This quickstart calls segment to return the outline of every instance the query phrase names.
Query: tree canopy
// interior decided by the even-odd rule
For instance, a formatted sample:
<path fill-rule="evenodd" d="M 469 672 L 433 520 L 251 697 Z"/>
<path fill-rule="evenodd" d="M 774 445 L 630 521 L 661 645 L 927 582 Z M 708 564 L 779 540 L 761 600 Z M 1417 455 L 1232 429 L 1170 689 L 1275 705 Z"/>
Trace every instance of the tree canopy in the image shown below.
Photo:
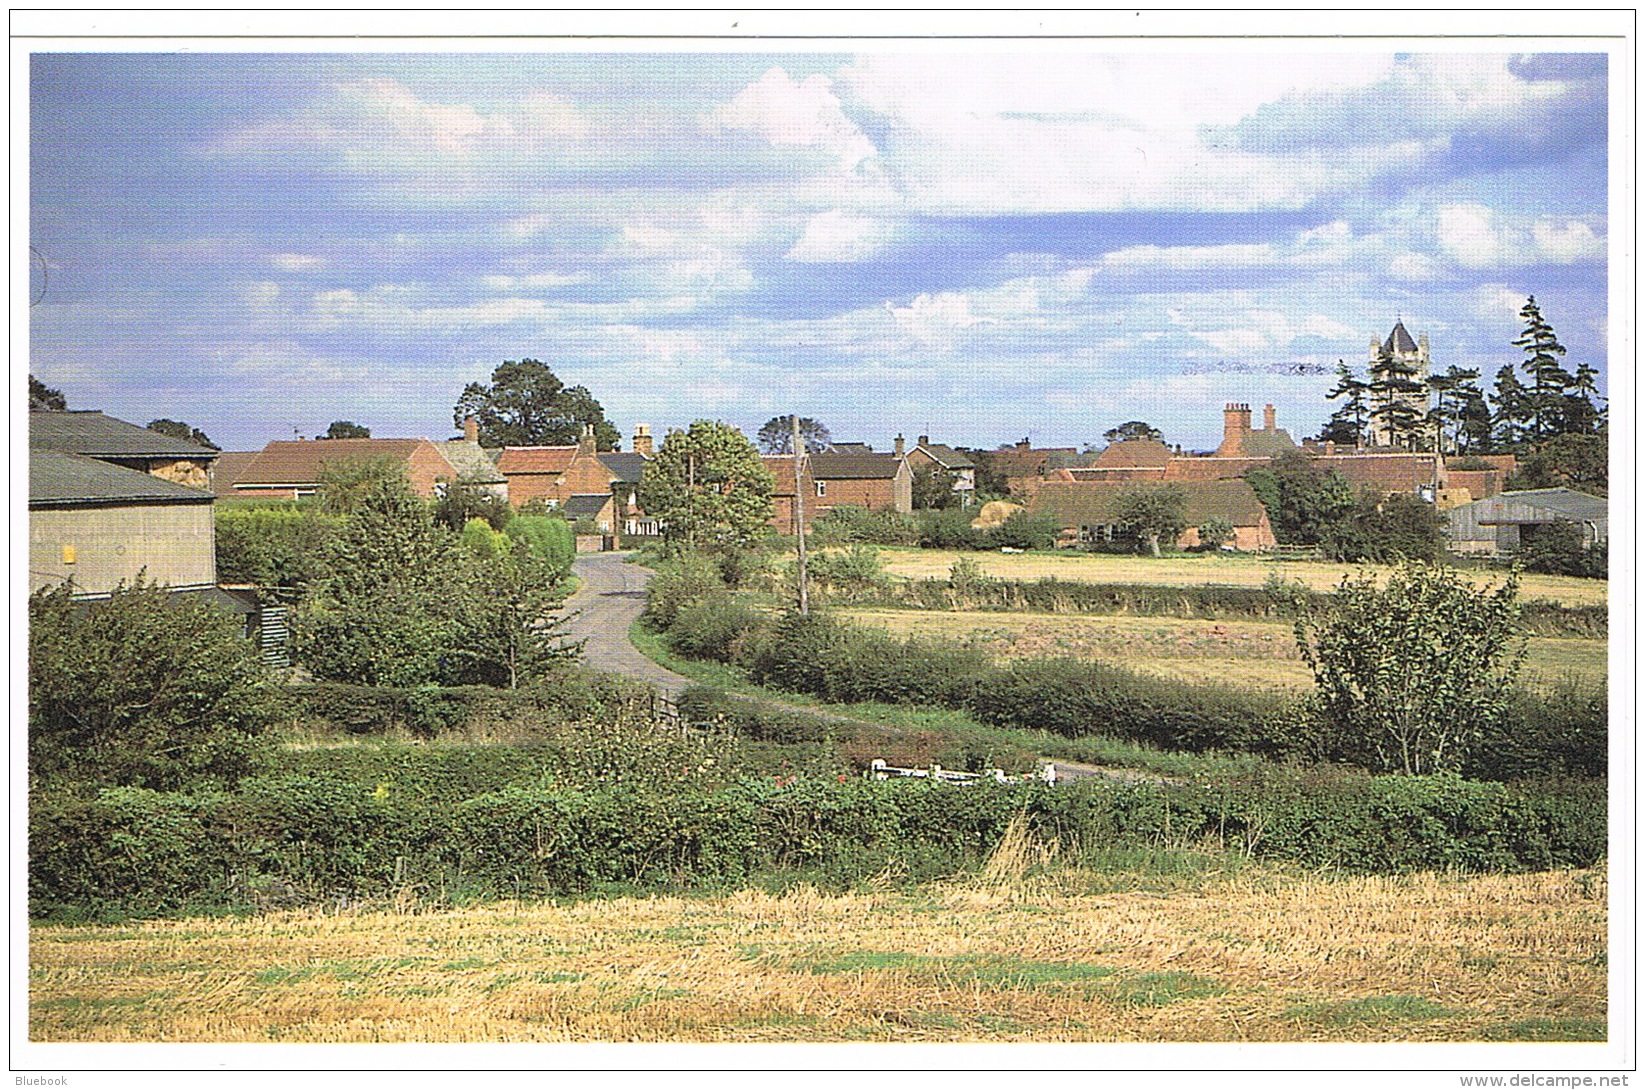
<path fill-rule="evenodd" d="M 738 430 L 721 422 L 697 420 L 687 430 L 670 432 L 654 459 L 645 466 L 639 488 L 639 502 L 648 515 L 660 519 L 665 539 L 674 544 L 721 547 L 747 547 L 766 534 L 773 509 L 772 496 L 774 481 L 752 443 Z"/>
<path fill-rule="evenodd" d="M 146 425 L 147 429 L 174 438 L 192 443 L 215 450 L 221 449 L 200 429 L 184 422 L 162 418 L 151 421 Z"/>
<path fill-rule="evenodd" d="M 1136 439 L 1149 439 L 1164 442 L 1164 432 L 1142 421 L 1133 420 L 1121 424 L 1105 432 L 1103 437 L 1109 444 Z"/>
<path fill-rule="evenodd" d="M 60 411 L 66 411 L 68 407 L 64 394 L 59 390 L 47 386 L 31 374 L 28 378 L 28 391 L 31 404 L 37 405 L 42 408 Z"/>
<path fill-rule="evenodd" d="M 1121 526 L 1138 537 L 1154 557 L 1160 557 L 1160 542 L 1163 537 L 1172 543 L 1189 526 L 1186 514 L 1188 496 L 1185 490 L 1175 484 L 1155 487 L 1141 487 L 1125 489 L 1118 497 L 1118 518 Z"/>
<path fill-rule="evenodd" d="M 760 452 L 769 455 L 792 454 L 792 430 L 793 414 L 772 417 L 759 429 L 756 438 Z M 820 453 L 827 449 L 831 441 L 830 429 L 821 422 L 809 417 L 801 417 L 799 422 L 801 435 L 806 451 L 813 454 Z"/>
<path fill-rule="evenodd" d="M 468 417 L 476 418 L 482 446 L 572 445 L 578 442 L 586 425 L 593 425 L 597 450 L 614 451 L 620 446 L 620 433 L 606 419 L 602 406 L 584 386 L 565 386 L 546 364 L 528 357 L 519 361 L 506 361 L 493 371 L 490 384 L 468 383 L 454 407 L 454 425 L 460 428 Z"/>
<path fill-rule="evenodd" d="M 327 431 L 317 438 L 324 440 L 351 439 L 367 439 L 371 437 L 370 429 L 348 420 L 338 420 L 331 423 Z"/>

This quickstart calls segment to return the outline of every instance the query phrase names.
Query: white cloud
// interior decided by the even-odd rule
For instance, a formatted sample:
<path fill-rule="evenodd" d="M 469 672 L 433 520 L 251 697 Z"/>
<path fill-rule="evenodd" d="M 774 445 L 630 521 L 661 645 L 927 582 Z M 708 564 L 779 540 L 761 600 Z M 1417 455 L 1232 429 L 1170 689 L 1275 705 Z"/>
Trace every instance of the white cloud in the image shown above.
<path fill-rule="evenodd" d="M 817 214 L 809 220 L 801 237 L 784 257 L 790 260 L 815 263 L 845 263 L 865 260 L 880 250 L 889 232 L 885 224 L 872 218 L 852 215 L 837 209 Z"/>
<path fill-rule="evenodd" d="M 1397 279 L 1414 282 L 1426 282 L 1435 278 L 1438 273 L 1438 265 L 1433 259 L 1424 254 L 1406 251 L 1397 255 L 1388 264 L 1388 273 Z"/>
<path fill-rule="evenodd" d="M 830 79 L 816 74 L 797 82 L 781 67 L 773 67 L 707 118 L 703 124 L 709 131 L 722 130 L 745 131 L 761 136 L 774 146 L 813 148 L 837 157 L 840 167 L 849 172 L 876 153 L 874 145 L 845 115 Z"/>
<path fill-rule="evenodd" d="M 973 315 L 968 297 L 958 293 L 943 292 L 935 295 L 923 293 L 917 296 L 908 307 L 896 307 L 887 302 L 886 307 L 898 326 L 922 344 L 939 348 L 952 347 L 959 332 L 982 324 L 997 324 L 996 319 Z"/>
<path fill-rule="evenodd" d="M 1353 234 L 1351 227 L 1346 221 L 1336 220 L 1318 227 L 1302 231 L 1297 235 L 1297 242 L 1304 244 L 1316 242 L 1328 244 L 1337 244 L 1349 241 Z"/>
<path fill-rule="evenodd" d="M 1604 240 L 1596 236 L 1592 229 L 1585 223 L 1573 220 L 1560 227 L 1545 221 L 1538 222 L 1532 227 L 1533 236 L 1541 250 L 1549 259 L 1562 264 L 1567 264 L 1591 258 L 1603 257 L 1606 248 Z"/>
<path fill-rule="evenodd" d="M 324 259 L 316 256 L 293 253 L 283 253 L 272 256 L 269 260 L 271 264 L 282 271 L 296 273 L 314 271 L 323 267 L 326 263 Z"/>
<path fill-rule="evenodd" d="M 1466 302 L 1473 314 L 1482 321 L 1497 324 L 1506 324 L 1517 320 L 1519 312 L 1525 303 L 1526 297 L 1522 292 L 1511 289 L 1505 284 L 1483 284 L 1476 288 Z"/>
<path fill-rule="evenodd" d="M 481 278 L 481 284 L 494 291 L 533 290 L 547 290 L 585 282 L 590 278 L 587 273 L 580 272 L 567 274 L 555 273 L 539 273 L 516 276 L 500 274 L 487 275 Z"/>
<path fill-rule="evenodd" d="M 1280 256 L 1271 244 L 1256 244 L 1233 244 L 1210 246 L 1185 246 L 1165 247 L 1146 245 L 1130 247 L 1105 254 L 1100 264 L 1107 269 L 1123 271 L 1183 270 L 1202 270 L 1224 268 L 1248 268 L 1276 264 Z"/>
<path fill-rule="evenodd" d="M 1497 263 L 1500 250 L 1499 239 L 1493 211 L 1484 205 L 1474 204 L 1447 205 L 1438 211 L 1436 233 L 1439 245 L 1460 264 L 1470 268 L 1483 268 Z"/>

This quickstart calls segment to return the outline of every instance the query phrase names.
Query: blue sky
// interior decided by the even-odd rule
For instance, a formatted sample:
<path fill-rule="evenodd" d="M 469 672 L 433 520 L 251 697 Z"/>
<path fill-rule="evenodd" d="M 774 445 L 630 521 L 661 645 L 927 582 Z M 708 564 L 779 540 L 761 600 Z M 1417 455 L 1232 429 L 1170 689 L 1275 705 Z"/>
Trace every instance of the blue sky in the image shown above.
<path fill-rule="evenodd" d="M 31 241 L 49 265 L 44 299 L 31 310 L 31 371 L 71 401 L 141 423 L 162 416 L 187 420 L 233 450 L 352 419 L 381 436 L 449 436 L 458 392 L 506 359 L 536 357 L 595 394 L 624 435 L 717 417 L 751 430 L 791 408 L 885 450 L 896 433 L 988 448 L 1029 435 L 1037 445 L 1085 445 L 1122 420 L 1146 419 L 1190 449 L 1216 445 L 1224 402 L 1274 403 L 1295 436 L 1317 432 L 1338 358 L 1360 363 L 1397 316 L 1431 339 L 1435 364 L 1495 369 L 1517 359 L 1518 310 L 1533 292 L 1571 354 L 1606 370 L 1607 65 L 1604 56 L 1236 51 L 1185 53 L 152 55 L 37 54 L 31 59 Z"/>

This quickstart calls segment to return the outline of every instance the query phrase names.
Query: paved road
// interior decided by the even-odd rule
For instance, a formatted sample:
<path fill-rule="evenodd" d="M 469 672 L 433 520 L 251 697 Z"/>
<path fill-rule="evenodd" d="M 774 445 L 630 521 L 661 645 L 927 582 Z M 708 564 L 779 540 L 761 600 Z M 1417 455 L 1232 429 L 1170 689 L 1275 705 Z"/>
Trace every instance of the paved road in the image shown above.
<path fill-rule="evenodd" d="M 573 564 L 573 572 L 583 584 L 566 602 L 567 634 L 574 639 L 584 639 L 585 660 L 589 667 L 646 681 L 674 697 L 693 682 L 662 667 L 643 656 L 629 641 L 628 630 L 644 609 L 646 585 L 654 573 L 650 569 L 626 562 L 626 553 L 582 553 Z M 864 732 L 896 737 L 904 733 L 898 729 L 867 723 L 834 713 L 788 705 L 783 702 L 742 697 L 752 703 L 811 715 L 826 721 L 851 724 Z M 1120 780 L 1157 779 L 1134 771 L 1105 768 L 1071 762 L 1054 761 L 1059 781 L 1098 777 Z"/>
<path fill-rule="evenodd" d="M 648 681 L 674 697 L 692 682 L 645 658 L 629 641 L 628 629 L 645 608 L 645 587 L 654 572 L 639 565 L 626 563 L 626 553 L 582 553 L 574 561 L 573 572 L 583 584 L 566 602 L 567 634 L 574 639 L 585 639 L 585 662 L 592 668 Z"/>

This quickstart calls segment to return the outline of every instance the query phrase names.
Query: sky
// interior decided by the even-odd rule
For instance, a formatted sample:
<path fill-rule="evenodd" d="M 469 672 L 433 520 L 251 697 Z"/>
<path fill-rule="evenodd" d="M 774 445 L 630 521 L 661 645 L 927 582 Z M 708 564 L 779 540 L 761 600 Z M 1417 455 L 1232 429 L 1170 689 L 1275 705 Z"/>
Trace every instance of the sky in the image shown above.
<path fill-rule="evenodd" d="M 1144 419 L 1189 450 L 1216 446 L 1225 402 L 1270 403 L 1296 438 L 1319 432 L 1338 359 L 1361 365 L 1397 319 L 1430 339 L 1435 365 L 1495 370 L 1518 359 L 1519 310 L 1533 293 L 1576 362 L 1607 370 L 1607 59 L 1601 54 L 1272 52 L 1003 52 L 990 53 L 33 54 L 30 73 L 30 240 L 43 264 L 31 284 L 30 371 L 70 400 L 134 422 L 181 418 L 234 450 L 355 420 L 380 437 L 451 437 L 457 395 L 505 360 L 542 359 L 568 385 L 586 385 L 624 436 L 718 418 L 752 433 L 771 416 L 796 411 L 883 451 L 897 433 L 983 449 L 1029 437 L 1038 446 L 1087 446 L 1123 420 Z"/>

